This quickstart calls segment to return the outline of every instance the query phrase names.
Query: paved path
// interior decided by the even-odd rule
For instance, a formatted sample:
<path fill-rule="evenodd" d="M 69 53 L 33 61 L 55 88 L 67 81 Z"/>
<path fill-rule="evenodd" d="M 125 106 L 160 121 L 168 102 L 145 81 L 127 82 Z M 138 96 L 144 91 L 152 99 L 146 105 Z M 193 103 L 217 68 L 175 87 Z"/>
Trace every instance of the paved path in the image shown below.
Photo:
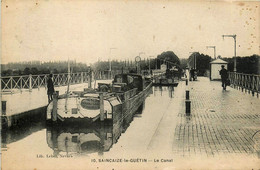
<path fill-rule="evenodd" d="M 48 90 L 43 87 L 41 88 L 33 89 L 31 93 L 27 90 L 22 90 L 22 92 L 20 92 L 20 90 L 15 91 L 15 93 L 11 94 L 2 93 L 2 99 L 0 100 L 7 101 L 6 115 L 8 116 L 18 114 L 26 111 L 35 109 L 46 106 L 48 103 L 47 91 Z M 82 83 L 84 84 L 79 84 L 71 85 L 70 88 L 71 91 L 82 90 L 88 87 L 88 83 Z M 67 86 L 62 86 L 58 87 L 55 87 L 55 90 L 60 92 L 58 93 L 63 94 L 67 91 Z M 96 88 L 98 82 L 106 82 L 108 83 L 112 81 L 110 80 L 98 80 L 96 83 Z M 94 82 L 92 82 L 92 87 L 94 87 Z"/>
<path fill-rule="evenodd" d="M 148 147 L 148 150 L 153 150 L 157 148 L 164 154 L 167 152 L 171 152 L 175 155 L 183 157 L 197 155 L 211 157 L 229 154 L 251 156 L 255 156 L 260 158 L 259 136 L 260 124 L 260 99 L 232 88 L 228 86 L 227 91 L 223 91 L 221 87 L 221 83 L 217 81 L 210 81 L 206 78 L 200 77 L 198 81 L 190 82 L 188 86 L 184 88 L 184 82 L 177 88 L 180 88 L 182 92 L 175 92 L 175 99 L 170 105 L 167 112 L 165 112 L 152 138 Z M 185 90 L 190 90 L 191 110 L 191 117 L 185 116 Z"/>

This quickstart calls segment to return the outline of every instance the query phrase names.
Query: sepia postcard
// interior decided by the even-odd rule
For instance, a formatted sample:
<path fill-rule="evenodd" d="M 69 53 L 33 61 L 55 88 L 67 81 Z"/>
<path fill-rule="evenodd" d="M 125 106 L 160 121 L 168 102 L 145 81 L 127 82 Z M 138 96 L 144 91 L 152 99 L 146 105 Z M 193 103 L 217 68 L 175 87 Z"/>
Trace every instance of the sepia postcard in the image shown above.
<path fill-rule="evenodd" d="M 260 19 L 260 1 L 253 0 L 83 0 L 1 0 L 1 86 L 1 170 L 8 170 L 138 170 L 163 169 L 167 170 L 178 169 L 222 169 L 260 169 Z"/>

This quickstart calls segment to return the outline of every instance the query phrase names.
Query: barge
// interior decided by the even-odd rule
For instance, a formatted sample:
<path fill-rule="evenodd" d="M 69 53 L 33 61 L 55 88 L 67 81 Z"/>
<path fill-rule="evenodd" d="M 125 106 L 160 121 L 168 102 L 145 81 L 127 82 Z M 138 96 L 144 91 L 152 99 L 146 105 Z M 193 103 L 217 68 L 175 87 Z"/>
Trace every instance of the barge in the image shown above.
<path fill-rule="evenodd" d="M 173 69 L 172 70 L 168 69 L 165 71 L 167 72 L 158 76 L 155 76 L 153 79 L 153 85 L 156 86 L 170 86 L 177 87 L 179 82 L 179 79 L 177 75 L 178 75 L 177 71 Z"/>
<path fill-rule="evenodd" d="M 153 86 L 170 86 L 177 87 L 179 82 L 179 80 L 177 78 L 173 77 L 168 78 L 164 75 L 160 75 L 160 76 L 154 78 L 153 81 Z"/>
<path fill-rule="evenodd" d="M 136 112 L 145 99 L 150 93 L 152 85 L 152 82 L 149 80 L 145 80 L 143 76 L 136 74 L 127 74 L 117 74 L 111 84 L 102 83 L 98 83 L 98 88 L 94 90 L 95 89 L 86 89 L 83 91 L 75 91 L 68 94 L 62 95 L 57 97 L 48 105 L 47 110 L 47 117 L 46 115 L 47 122 L 79 122 L 83 121 L 90 122 L 109 120 L 112 120 L 113 122 L 117 122 L 128 116 L 132 116 L 132 114 Z"/>

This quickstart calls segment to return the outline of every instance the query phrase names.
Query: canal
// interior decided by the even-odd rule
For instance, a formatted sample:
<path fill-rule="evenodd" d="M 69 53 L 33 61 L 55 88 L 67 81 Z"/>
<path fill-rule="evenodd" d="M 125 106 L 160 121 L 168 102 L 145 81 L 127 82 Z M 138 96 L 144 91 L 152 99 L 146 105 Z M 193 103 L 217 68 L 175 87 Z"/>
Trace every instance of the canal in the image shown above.
<path fill-rule="evenodd" d="M 169 109 L 169 106 L 173 101 L 175 93 L 174 89 L 170 87 L 152 87 L 149 95 L 133 116 L 134 117 L 126 118 L 121 122 L 119 127 L 109 122 L 100 123 L 100 122 L 90 125 L 79 125 L 79 124 L 59 126 L 52 126 L 46 125 L 44 117 L 44 112 L 42 117 L 37 117 L 35 120 L 20 127 L 14 128 L 7 130 L 2 130 L 2 147 L 1 149 L 3 158 L 13 157 L 19 153 L 22 157 L 16 157 L 18 162 L 21 161 L 25 163 L 29 160 L 37 164 L 46 159 L 65 158 L 63 159 L 74 158 L 124 158 L 131 155 L 135 155 L 134 158 L 139 154 L 143 156 L 144 152 L 148 152 L 151 147 L 153 138 L 164 113 Z M 143 161 L 137 159 L 131 161 Z"/>

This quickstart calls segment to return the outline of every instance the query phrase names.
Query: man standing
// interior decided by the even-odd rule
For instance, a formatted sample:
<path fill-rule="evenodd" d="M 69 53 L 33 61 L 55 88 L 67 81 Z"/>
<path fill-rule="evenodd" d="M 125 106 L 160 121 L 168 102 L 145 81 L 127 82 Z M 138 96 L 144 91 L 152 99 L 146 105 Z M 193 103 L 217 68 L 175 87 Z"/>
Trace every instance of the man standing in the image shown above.
<path fill-rule="evenodd" d="M 52 79 L 52 76 L 54 75 L 50 74 L 47 82 L 47 88 L 48 102 L 50 103 L 53 99 L 54 87 Z"/>
<path fill-rule="evenodd" d="M 223 68 L 219 71 L 219 73 L 221 76 L 221 78 L 223 90 L 226 90 L 228 75 L 228 74 L 227 70 L 226 70 L 224 65 L 220 66 Z"/>

